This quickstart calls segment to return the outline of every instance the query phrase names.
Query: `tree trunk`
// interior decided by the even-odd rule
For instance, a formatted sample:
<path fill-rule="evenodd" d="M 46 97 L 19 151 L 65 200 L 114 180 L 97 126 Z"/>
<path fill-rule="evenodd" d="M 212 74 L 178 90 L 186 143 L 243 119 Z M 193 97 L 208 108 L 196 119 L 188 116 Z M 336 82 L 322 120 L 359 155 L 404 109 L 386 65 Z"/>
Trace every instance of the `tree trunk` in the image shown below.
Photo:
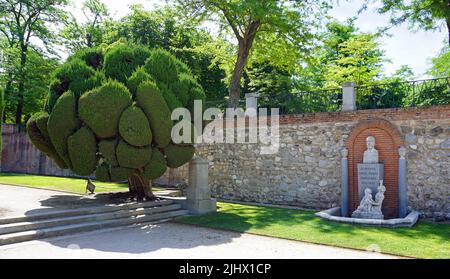
<path fill-rule="evenodd" d="M 151 200 L 155 198 L 155 197 L 152 192 L 151 185 L 151 181 L 146 179 L 137 171 L 136 171 L 128 178 L 129 188 L 130 192 L 137 197 L 138 200 Z"/>
<path fill-rule="evenodd" d="M 448 19 L 446 21 L 447 25 L 448 39 L 448 44 L 450 47 L 450 18 L 446 18 Z"/>
<path fill-rule="evenodd" d="M 261 24 L 260 21 L 254 21 L 249 24 L 243 37 L 238 36 L 239 48 L 237 58 L 233 72 L 230 84 L 229 93 L 229 102 L 228 106 L 231 108 L 236 108 L 239 102 L 241 90 L 240 86 L 240 82 L 243 75 L 244 70 L 248 63 L 249 53 L 251 49 L 257 32 Z"/>
<path fill-rule="evenodd" d="M 25 67 L 27 56 L 27 47 L 26 45 L 21 47 L 21 57 L 19 75 L 18 96 L 18 100 L 16 112 L 16 125 L 20 125 L 21 124 L 23 111 L 24 101 L 25 78 Z"/>
<path fill-rule="evenodd" d="M 229 108 L 236 108 L 239 102 L 241 90 L 240 85 L 241 80 L 245 66 L 247 65 L 248 59 L 249 50 L 246 44 L 240 42 L 239 47 L 238 56 L 236 61 L 231 80 L 229 91 Z"/>

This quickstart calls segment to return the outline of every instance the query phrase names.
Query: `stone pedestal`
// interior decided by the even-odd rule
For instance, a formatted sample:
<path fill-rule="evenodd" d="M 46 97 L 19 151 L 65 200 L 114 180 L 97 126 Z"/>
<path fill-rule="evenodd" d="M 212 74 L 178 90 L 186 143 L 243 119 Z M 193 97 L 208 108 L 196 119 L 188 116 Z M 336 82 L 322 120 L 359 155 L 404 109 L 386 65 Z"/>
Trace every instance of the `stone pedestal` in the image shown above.
<path fill-rule="evenodd" d="M 370 163 L 364 163 L 362 164 L 358 164 L 358 184 L 359 202 L 363 198 L 365 189 L 369 187 L 372 191 L 372 195 L 378 192 L 378 187 L 380 183 L 380 180 L 384 180 L 384 164 Z"/>
<path fill-rule="evenodd" d="M 203 159 L 199 157 L 194 157 L 189 164 L 189 177 L 188 186 L 186 190 L 186 206 L 190 213 L 196 215 L 204 214 L 214 212 L 216 211 L 216 200 L 211 198 L 211 193 L 210 188 L 208 182 L 208 161 Z"/>

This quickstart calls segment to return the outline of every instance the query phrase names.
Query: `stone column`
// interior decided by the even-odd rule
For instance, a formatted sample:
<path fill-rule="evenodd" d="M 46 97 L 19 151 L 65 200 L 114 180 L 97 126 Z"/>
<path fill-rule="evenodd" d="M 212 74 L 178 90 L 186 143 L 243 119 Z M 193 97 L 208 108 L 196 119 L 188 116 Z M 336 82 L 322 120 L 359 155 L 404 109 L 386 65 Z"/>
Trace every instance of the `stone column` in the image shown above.
<path fill-rule="evenodd" d="M 191 214 L 199 215 L 217 211 L 216 210 L 216 200 L 211 198 L 211 191 L 208 182 L 208 161 L 197 156 L 190 161 L 189 166 L 189 177 L 188 186 L 186 190 L 186 204 L 187 208 Z"/>
<path fill-rule="evenodd" d="M 357 109 L 356 106 L 356 84 L 352 82 L 347 82 L 342 85 L 342 94 L 343 92 L 342 101 L 342 111 L 353 111 Z"/>
<path fill-rule="evenodd" d="M 398 151 L 400 156 L 399 160 L 398 169 L 398 200 L 399 216 L 400 218 L 404 218 L 408 214 L 407 209 L 407 184 L 406 180 L 407 172 L 406 157 L 406 152 L 407 152 L 406 148 L 402 146 L 403 147 L 400 147 Z"/>
<path fill-rule="evenodd" d="M 349 207 L 349 187 L 348 166 L 348 150 L 345 148 L 341 150 L 341 157 L 342 155 L 341 162 L 341 216 L 345 217 L 349 215 L 349 211 L 348 213 Z"/>
<path fill-rule="evenodd" d="M 247 93 L 246 95 L 245 93 L 246 103 L 246 115 L 249 116 L 256 116 L 258 107 L 257 102 L 258 95 L 254 93 Z"/>

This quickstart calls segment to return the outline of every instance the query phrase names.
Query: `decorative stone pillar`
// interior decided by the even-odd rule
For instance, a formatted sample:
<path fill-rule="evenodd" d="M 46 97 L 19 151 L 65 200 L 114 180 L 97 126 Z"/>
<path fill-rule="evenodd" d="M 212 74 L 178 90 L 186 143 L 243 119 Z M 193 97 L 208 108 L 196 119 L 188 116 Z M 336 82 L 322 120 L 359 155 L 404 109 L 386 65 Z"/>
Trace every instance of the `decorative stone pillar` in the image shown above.
<path fill-rule="evenodd" d="M 342 85 L 342 94 L 343 92 L 342 99 L 342 111 L 353 111 L 357 109 L 356 106 L 356 84 L 352 82 L 347 82 Z"/>
<path fill-rule="evenodd" d="M 349 186 L 348 165 L 348 150 L 349 149 L 345 148 L 341 150 L 341 157 L 342 155 L 341 162 L 341 216 L 345 217 L 349 215 Z"/>
<path fill-rule="evenodd" d="M 208 182 L 208 161 L 197 156 L 190 161 L 189 166 L 189 177 L 188 186 L 186 190 L 186 204 L 187 208 L 191 214 L 197 215 L 204 214 L 216 211 L 216 200 L 211 198 L 211 191 Z"/>
<path fill-rule="evenodd" d="M 254 93 L 247 93 L 246 95 L 245 93 L 246 103 L 246 115 L 249 116 L 256 116 L 257 114 L 257 107 L 258 109 L 257 101 L 258 95 Z"/>
<path fill-rule="evenodd" d="M 398 171 L 398 196 L 399 216 L 400 218 L 404 218 L 408 214 L 407 209 L 407 185 L 406 178 L 407 174 L 406 155 L 407 151 L 405 147 L 403 146 L 398 149 L 398 150 L 400 157 L 399 156 Z"/>

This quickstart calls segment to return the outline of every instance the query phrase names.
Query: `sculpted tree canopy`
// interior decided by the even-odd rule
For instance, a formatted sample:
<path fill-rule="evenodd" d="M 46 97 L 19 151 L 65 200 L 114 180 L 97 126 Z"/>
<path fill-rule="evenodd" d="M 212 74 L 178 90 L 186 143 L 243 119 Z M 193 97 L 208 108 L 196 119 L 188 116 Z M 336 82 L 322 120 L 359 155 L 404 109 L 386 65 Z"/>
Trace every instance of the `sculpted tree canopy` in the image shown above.
<path fill-rule="evenodd" d="M 140 198 L 152 198 L 150 181 L 163 175 L 167 167 L 176 168 L 188 162 L 193 156 L 195 150 L 192 144 L 174 144 L 171 140 L 171 132 L 173 124 L 171 113 L 173 109 L 181 107 L 189 108 L 192 113 L 194 100 L 204 101 L 205 97 L 201 87 L 192 76 L 188 67 L 169 53 L 160 49 L 150 50 L 141 46 L 131 46 L 124 44 L 118 44 L 105 51 L 94 48 L 86 48 L 76 53 L 54 72 L 44 110 L 32 116 L 27 124 L 27 132 L 34 145 L 53 160 L 62 168 L 68 168 L 78 175 L 86 176 L 95 174 L 97 180 L 108 182 L 117 182 L 128 180 L 130 190 Z"/>

